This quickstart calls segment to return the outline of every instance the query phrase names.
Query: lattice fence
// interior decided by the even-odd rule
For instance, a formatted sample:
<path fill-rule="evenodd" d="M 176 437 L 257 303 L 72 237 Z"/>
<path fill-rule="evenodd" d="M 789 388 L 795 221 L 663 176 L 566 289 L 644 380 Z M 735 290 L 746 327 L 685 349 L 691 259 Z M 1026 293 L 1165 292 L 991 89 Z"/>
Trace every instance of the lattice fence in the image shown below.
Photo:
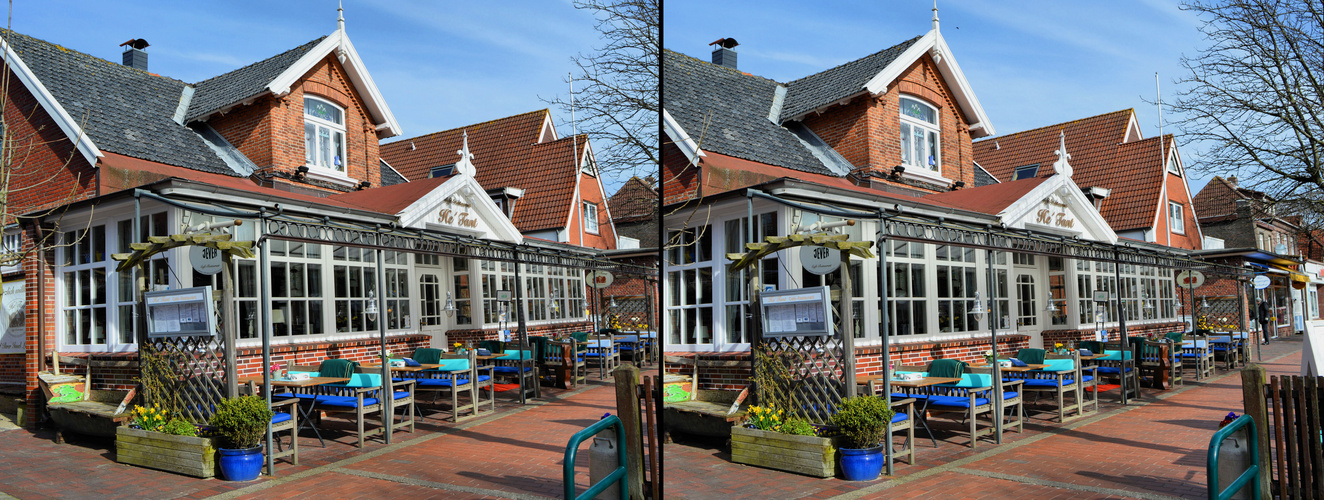
<path fill-rule="evenodd" d="M 170 414 L 176 414 L 195 423 L 205 424 L 210 418 L 220 400 L 225 397 L 226 374 L 223 354 L 225 347 L 221 336 L 209 337 L 176 337 L 151 339 L 141 350 L 141 375 L 147 402 L 158 406 Z"/>
<path fill-rule="evenodd" d="M 758 400 L 762 405 L 772 403 L 787 411 L 787 417 L 797 417 L 819 424 L 826 424 L 847 394 L 845 384 L 855 382 L 846 380 L 847 368 L 846 357 L 853 354 L 848 352 L 839 335 L 832 336 L 800 336 L 763 339 L 756 364 Z"/>

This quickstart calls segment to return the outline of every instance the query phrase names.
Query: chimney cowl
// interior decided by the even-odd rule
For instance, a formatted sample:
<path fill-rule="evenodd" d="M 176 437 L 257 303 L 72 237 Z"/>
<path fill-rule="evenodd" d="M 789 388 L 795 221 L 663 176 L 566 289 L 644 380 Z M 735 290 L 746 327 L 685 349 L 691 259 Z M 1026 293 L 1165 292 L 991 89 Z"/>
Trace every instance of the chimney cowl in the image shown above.
<path fill-rule="evenodd" d="M 123 65 L 144 71 L 148 71 L 148 54 L 144 49 L 149 46 L 148 42 L 144 39 L 131 39 L 119 45 L 125 49 L 122 55 L 122 61 Z"/>
<path fill-rule="evenodd" d="M 1227 180 L 1234 188 L 1239 188 L 1239 184 L 1238 180 L 1236 176 L 1231 176 L 1227 178 Z"/>
<path fill-rule="evenodd" d="M 712 63 L 719 66 L 727 67 L 733 69 L 737 69 L 737 53 L 732 49 L 740 44 L 733 38 L 721 38 L 709 44 L 714 47 L 712 55 Z"/>

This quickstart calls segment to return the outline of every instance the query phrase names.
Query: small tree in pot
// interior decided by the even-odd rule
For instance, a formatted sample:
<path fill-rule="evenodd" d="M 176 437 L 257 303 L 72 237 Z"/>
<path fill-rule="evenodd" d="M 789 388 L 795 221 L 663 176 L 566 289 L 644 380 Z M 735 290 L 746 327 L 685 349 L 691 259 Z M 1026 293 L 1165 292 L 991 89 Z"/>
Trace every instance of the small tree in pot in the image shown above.
<path fill-rule="evenodd" d="M 846 479 L 860 481 L 874 480 L 879 476 L 884 465 L 883 443 L 891 439 L 886 430 L 894 414 L 886 399 L 878 396 L 865 396 L 843 400 L 830 422 L 838 428 L 839 433 L 842 471 Z"/>
<path fill-rule="evenodd" d="M 242 396 L 237 398 L 222 400 L 210 421 L 213 434 L 220 440 L 219 446 L 220 466 L 223 474 L 228 480 L 245 481 L 255 479 L 260 473 L 263 461 L 262 449 L 260 444 L 271 421 L 273 413 L 264 399 L 256 396 Z"/>

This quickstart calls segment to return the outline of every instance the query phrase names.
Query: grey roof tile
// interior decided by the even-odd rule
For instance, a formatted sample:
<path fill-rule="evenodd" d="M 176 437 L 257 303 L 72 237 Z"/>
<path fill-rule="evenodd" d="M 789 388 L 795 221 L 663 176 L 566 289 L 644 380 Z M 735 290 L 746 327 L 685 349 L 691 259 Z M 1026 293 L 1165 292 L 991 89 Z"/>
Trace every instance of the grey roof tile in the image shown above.
<path fill-rule="evenodd" d="M 101 59 L 22 34 L 0 30 L 23 61 L 73 119 L 81 125 L 85 133 L 101 150 L 161 163 L 232 176 L 238 175 L 192 130 L 173 121 L 186 83 Z"/>
<path fill-rule="evenodd" d="M 383 160 L 379 160 L 380 177 L 381 181 L 381 186 L 389 186 L 406 182 L 408 181 L 398 172 Z"/>
<path fill-rule="evenodd" d="M 793 133 L 769 121 L 768 114 L 773 104 L 777 82 L 706 62 L 668 50 L 663 50 L 663 107 L 704 150 L 766 164 L 780 166 L 809 173 L 836 176 L 833 172 L 814 156 Z"/>
<path fill-rule="evenodd" d="M 815 74 L 787 83 L 788 91 L 781 116 L 785 119 L 797 117 L 818 108 L 864 92 L 864 85 L 922 37 L 916 37 L 909 40 L 870 55 Z"/>
<path fill-rule="evenodd" d="M 324 36 L 272 57 L 203 81 L 196 84 L 196 92 L 186 115 L 188 120 L 193 120 L 252 97 L 262 94 L 273 80 L 291 66 L 325 38 Z"/>
<path fill-rule="evenodd" d="M 974 187 L 979 187 L 987 185 L 999 183 L 999 181 L 976 162 L 974 165 Z"/>

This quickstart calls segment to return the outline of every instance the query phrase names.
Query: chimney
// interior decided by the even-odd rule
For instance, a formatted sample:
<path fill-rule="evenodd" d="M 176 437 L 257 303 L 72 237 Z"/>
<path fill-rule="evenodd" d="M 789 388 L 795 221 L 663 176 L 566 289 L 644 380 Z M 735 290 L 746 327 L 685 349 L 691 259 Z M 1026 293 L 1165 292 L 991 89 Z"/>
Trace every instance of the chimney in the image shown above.
<path fill-rule="evenodd" d="M 1238 180 L 1236 176 L 1231 176 L 1227 178 L 1227 181 L 1231 184 L 1233 188 L 1239 188 L 1239 185 Z"/>
<path fill-rule="evenodd" d="M 148 42 L 144 39 L 131 39 L 119 45 L 125 48 L 123 54 L 122 59 L 123 65 L 144 71 L 148 71 L 148 54 L 143 50 L 149 46 Z"/>
<path fill-rule="evenodd" d="M 712 63 L 716 65 L 727 67 L 733 69 L 737 69 L 737 53 L 731 49 L 739 44 L 734 38 L 721 38 L 709 44 L 711 46 L 715 46 L 712 55 Z"/>

